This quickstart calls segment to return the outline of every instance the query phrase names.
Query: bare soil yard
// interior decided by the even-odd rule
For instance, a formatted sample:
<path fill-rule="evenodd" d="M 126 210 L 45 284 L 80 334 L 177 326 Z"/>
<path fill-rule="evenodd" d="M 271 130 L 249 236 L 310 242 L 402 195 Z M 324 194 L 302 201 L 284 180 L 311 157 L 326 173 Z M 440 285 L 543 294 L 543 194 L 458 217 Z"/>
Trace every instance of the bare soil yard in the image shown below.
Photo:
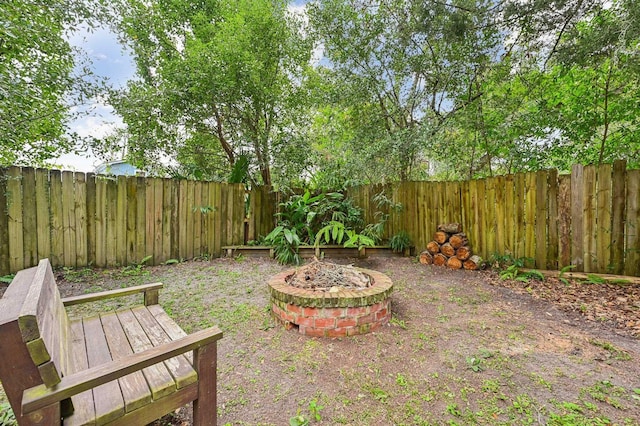
<path fill-rule="evenodd" d="M 188 333 L 216 323 L 226 334 L 219 343 L 218 378 L 219 425 L 288 425 L 293 416 L 313 424 L 336 425 L 470 425 L 475 424 L 640 425 L 640 342 L 637 337 L 640 314 L 638 285 L 565 284 L 557 280 L 527 283 L 502 281 L 492 272 L 455 271 L 422 265 L 409 258 L 375 258 L 339 261 L 383 272 L 394 281 L 391 324 L 371 334 L 339 339 L 309 338 L 274 324 L 268 310 L 267 278 L 286 268 L 268 259 L 222 259 L 165 266 L 100 271 L 88 269 L 60 272 L 59 285 L 64 296 L 158 281 L 166 284 L 159 301 Z M 172 416 L 167 416 L 156 424 L 189 424 L 189 409 L 184 409 Z M 92 310 L 116 306 L 112 302 L 88 308 Z"/>

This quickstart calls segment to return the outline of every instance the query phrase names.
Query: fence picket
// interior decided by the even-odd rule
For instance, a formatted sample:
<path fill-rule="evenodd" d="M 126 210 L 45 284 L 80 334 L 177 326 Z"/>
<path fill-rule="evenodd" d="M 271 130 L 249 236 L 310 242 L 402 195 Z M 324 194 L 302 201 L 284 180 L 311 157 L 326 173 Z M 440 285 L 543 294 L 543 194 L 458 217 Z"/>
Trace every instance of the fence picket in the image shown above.
<path fill-rule="evenodd" d="M 50 257 L 51 251 L 51 218 L 49 204 L 49 171 L 45 169 L 37 169 L 35 173 L 35 183 L 36 213 L 37 229 L 36 233 L 37 239 L 37 256 L 36 260 Z"/>
<path fill-rule="evenodd" d="M 640 170 L 632 170 L 627 172 L 627 194 L 626 229 L 626 242 L 625 265 L 624 274 L 632 276 L 640 276 Z"/>

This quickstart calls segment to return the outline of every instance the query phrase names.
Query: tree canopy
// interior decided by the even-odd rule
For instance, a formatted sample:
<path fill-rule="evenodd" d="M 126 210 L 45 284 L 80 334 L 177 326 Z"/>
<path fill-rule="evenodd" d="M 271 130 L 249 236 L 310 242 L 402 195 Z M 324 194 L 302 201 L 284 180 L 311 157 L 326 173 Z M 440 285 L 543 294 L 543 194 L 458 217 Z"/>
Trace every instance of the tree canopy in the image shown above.
<path fill-rule="evenodd" d="M 126 124 L 123 133 L 94 144 L 93 150 L 125 152 L 129 160 L 143 168 L 173 175 L 291 187 L 310 185 L 323 188 L 338 188 L 353 184 L 440 178 L 461 179 L 555 167 L 565 171 L 574 163 L 601 163 L 624 157 L 631 168 L 640 166 L 639 118 L 640 114 L 640 6 L 632 0 L 311 0 L 296 8 L 284 0 L 205 0 L 190 2 L 175 0 L 120 0 L 110 3 L 115 28 L 134 53 L 138 76 L 124 89 L 110 92 L 109 99 Z M 0 6 L 14 28 L 26 25 L 25 16 L 33 14 L 36 25 L 23 35 L 0 29 L 0 110 L 5 111 L 0 118 L 5 163 L 16 160 L 15 149 L 39 147 L 40 152 L 58 149 L 64 130 L 63 98 L 75 84 L 68 77 L 74 61 L 61 35 L 73 19 L 30 2 L 13 0 Z M 46 30 L 49 37 L 34 41 Z M 82 16 L 77 7 L 71 18 Z"/>

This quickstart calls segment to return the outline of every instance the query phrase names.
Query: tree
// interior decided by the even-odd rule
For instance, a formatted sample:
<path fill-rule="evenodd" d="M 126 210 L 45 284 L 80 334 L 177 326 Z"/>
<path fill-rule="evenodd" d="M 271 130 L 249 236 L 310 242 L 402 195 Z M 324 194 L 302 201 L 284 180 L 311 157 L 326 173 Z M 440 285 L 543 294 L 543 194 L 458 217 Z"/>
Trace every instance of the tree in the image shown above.
<path fill-rule="evenodd" d="M 41 165 L 44 161 L 74 149 L 75 140 L 68 128 L 68 123 L 79 112 L 72 112 L 72 107 L 81 105 L 94 94 L 97 87 L 90 78 L 91 74 L 86 64 L 78 69 L 80 53 L 72 49 L 65 36 L 76 29 L 79 24 L 91 25 L 94 17 L 100 12 L 99 5 L 91 5 L 79 0 L 63 0 L 55 2 L 20 0 L 6 0 L 0 3 L 0 165 L 22 164 Z"/>
<path fill-rule="evenodd" d="M 251 0 L 186 2 L 178 1 L 151 2 L 131 0 L 120 6 L 122 35 L 134 50 L 140 80 L 130 83 L 125 91 L 114 94 L 113 101 L 117 112 L 123 116 L 128 128 L 129 159 L 141 166 L 148 166 L 164 156 L 178 162 L 176 169 L 182 175 L 219 179 L 231 170 L 240 156 L 248 157 L 253 179 L 266 185 L 283 181 L 299 173 L 303 166 L 290 161 L 278 163 L 276 159 L 299 152 L 298 157 L 304 158 L 305 147 L 302 143 L 298 124 L 306 115 L 305 96 L 302 86 L 312 47 L 305 37 L 301 20 L 288 12 L 287 2 L 279 0 Z"/>

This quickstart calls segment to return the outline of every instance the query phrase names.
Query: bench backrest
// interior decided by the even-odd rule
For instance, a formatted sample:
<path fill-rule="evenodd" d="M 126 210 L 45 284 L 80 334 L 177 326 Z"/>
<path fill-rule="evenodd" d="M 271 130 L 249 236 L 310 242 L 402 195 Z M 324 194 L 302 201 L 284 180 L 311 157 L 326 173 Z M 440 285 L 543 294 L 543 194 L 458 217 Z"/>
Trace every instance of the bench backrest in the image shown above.
<path fill-rule="evenodd" d="M 68 361 L 68 318 L 60 297 L 51 266 L 48 259 L 44 259 L 35 267 L 18 272 L 0 300 L 0 380 L 16 415 L 19 419 L 23 390 L 43 383 L 49 387 L 57 384 L 67 371 Z"/>

